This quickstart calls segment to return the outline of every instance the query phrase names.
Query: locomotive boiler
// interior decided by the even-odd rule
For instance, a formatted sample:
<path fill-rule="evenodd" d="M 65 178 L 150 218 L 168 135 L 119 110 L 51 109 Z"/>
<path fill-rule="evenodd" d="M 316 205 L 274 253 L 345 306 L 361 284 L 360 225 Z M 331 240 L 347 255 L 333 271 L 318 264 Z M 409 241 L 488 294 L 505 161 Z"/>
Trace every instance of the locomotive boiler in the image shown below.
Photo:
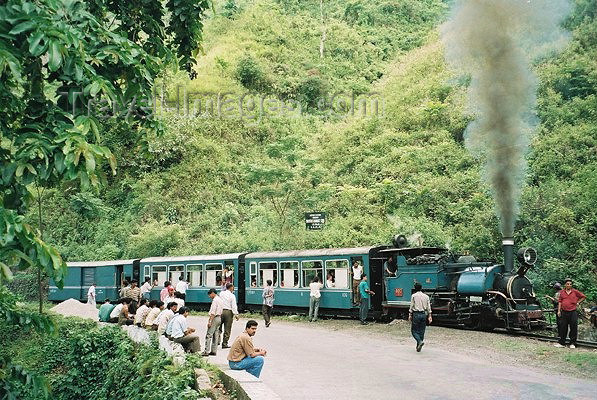
<path fill-rule="evenodd" d="M 500 264 L 484 261 L 478 261 L 472 256 L 456 256 L 445 249 L 437 248 L 411 248 L 398 246 L 380 251 L 380 255 L 396 260 L 395 272 L 384 278 L 386 299 L 383 303 L 383 313 L 389 316 L 404 317 L 408 311 L 414 282 L 422 283 L 423 291 L 431 297 L 434 321 L 440 324 L 465 326 L 474 329 L 491 330 L 495 328 L 505 328 L 510 330 L 539 328 L 545 326 L 545 319 L 531 282 L 525 274 L 536 263 L 537 253 L 533 248 L 521 248 L 517 253 L 518 266 L 515 266 L 514 241 L 510 238 L 503 238 L 504 262 Z M 405 241 L 399 239 L 394 242 L 400 244 Z"/>

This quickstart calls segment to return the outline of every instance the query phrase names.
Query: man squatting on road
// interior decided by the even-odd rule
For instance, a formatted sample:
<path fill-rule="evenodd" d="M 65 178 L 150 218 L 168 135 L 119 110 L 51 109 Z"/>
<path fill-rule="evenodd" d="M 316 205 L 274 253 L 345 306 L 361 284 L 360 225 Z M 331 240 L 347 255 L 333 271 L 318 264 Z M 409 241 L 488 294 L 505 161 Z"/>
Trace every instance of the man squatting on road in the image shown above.
<path fill-rule="evenodd" d="M 424 337 L 426 326 L 426 319 L 431 323 L 432 321 L 432 314 L 429 296 L 422 292 L 422 285 L 419 283 L 415 283 L 414 288 L 415 292 L 411 297 L 411 302 L 409 312 L 409 321 L 412 321 L 411 332 L 417 343 L 415 351 L 420 352 L 424 344 Z"/>
<path fill-rule="evenodd" d="M 257 329 L 258 323 L 253 320 L 248 320 L 245 331 L 236 338 L 230 349 L 227 359 L 228 359 L 230 368 L 234 370 L 245 370 L 259 379 L 259 377 L 264 364 L 264 357 L 268 352 L 264 349 L 253 348 L 252 338 L 255 334 Z"/>

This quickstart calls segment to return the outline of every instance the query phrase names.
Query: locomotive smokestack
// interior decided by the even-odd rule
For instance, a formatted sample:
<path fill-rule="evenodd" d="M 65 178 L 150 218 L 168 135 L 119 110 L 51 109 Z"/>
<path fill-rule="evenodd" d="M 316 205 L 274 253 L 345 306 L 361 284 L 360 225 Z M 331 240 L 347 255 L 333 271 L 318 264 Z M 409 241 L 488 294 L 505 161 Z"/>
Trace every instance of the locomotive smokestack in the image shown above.
<path fill-rule="evenodd" d="M 510 237 L 504 237 L 502 241 L 504 255 L 504 259 L 505 271 L 514 271 L 514 239 Z"/>

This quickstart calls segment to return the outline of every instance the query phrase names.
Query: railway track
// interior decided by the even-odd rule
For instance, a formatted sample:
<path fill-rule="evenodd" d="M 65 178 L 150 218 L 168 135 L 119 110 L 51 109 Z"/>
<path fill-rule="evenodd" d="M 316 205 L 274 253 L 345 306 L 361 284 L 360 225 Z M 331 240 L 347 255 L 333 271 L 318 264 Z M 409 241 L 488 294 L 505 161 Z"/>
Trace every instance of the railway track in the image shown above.
<path fill-rule="evenodd" d="M 502 328 L 498 328 L 491 331 L 493 333 L 511 336 L 522 337 L 526 337 L 537 340 L 541 341 L 550 342 L 554 343 L 558 341 L 558 337 L 545 335 L 520 330 L 520 331 L 507 330 Z M 597 349 L 597 341 L 577 340 L 578 347 L 582 347 L 586 348 Z M 441 326 L 449 328 L 462 330 L 473 331 L 478 331 L 473 329 L 462 326 L 452 325 L 443 325 L 439 324 L 435 326 Z"/>
<path fill-rule="evenodd" d="M 511 336 L 519 336 L 526 337 L 542 341 L 551 342 L 555 342 L 559 341 L 557 337 L 538 334 L 529 332 L 519 331 L 496 331 L 494 332 L 505 334 Z M 584 340 L 577 340 L 577 346 L 582 347 L 588 348 L 597 349 L 597 342 Z"/>

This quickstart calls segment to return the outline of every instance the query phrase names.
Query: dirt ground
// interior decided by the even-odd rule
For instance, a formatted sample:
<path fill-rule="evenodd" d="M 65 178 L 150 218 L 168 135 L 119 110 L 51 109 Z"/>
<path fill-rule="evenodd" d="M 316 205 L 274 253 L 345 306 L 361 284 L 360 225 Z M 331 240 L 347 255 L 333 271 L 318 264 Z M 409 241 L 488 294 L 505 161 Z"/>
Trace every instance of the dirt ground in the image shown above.
<path fill-rule="evenodd" d="M 427 327 L 426 338 L 427 345 L 450 351 L 455 350 L 462 354 L 490 361 L 499 365 L 512 365 L 533 367 L 554 373 L 562 373 L 562 366 L 565 365 L 565 374 L 579 378 L 586 378 L 597 380 L 597 349 L 578 348 L 573 350 L 567 348 L 563 349 L 554 347 L 552 343 L 524 337 L 512 336 L 502 333 L 465 330 L 436 326 Z M 345 332 L 356 331 L 360 336 L 364 332 L 370 335 L 394 341 L 399 344 L 410 344 L 415 345 L 410 332 L 410 323 L 405 320 L 395 320 L 389 323 L 371 323 L 366 326 L 360 326 L 358 320 L 323 318 L 314 323 L 309 323 L 305 316 L 293 315 L 274 315 L 273 318 L 306 326 L 314 324 L 319 328 L 324 328 L 333 331 Z M 597 330 L 588 324 L 581 324 L 579 329 L 584 337 L 594 341 L 597 336 Z M 243 313 L 242 318 L 262 321 L 262 315 L 251 313 Z M 194 312 L 193 315 L 208 315 L 203 312 Z"/>
<path fill-rule="evenodd" d="M 566 369 L 570 375 L 581 378 L 597 379 L 597 350 L 580 347 L 574 350 L 568 349 L 554 348 L 553 343 L 522 337 L 510 336 L 500 333 L 473 331 L 442 327 L 432 326 L 427 327 L 426 336 L 427 345 L 447 350 L 453 349 L 470 356 L 484 359 L 500 365 L 525 365 L 552 372 L 562 372 L 562 365 L 566 365 Z M 405 320 L 395 320 L 388 324 L 374 323 L 364 327 L 359 326 L 357 321 L 351 320 L 328 319 L 316 321 L 316 324 L 333 331 L 349 331 L 357 329 L 361 335 L 364 328 L 367 333 L 405 344 L 415 345 L 410 333 L 410 323 Z M 310 324 L 301 317 L 296 318 L 281 317 L 285 320 L 295 321 L 300 324 Z"/>

